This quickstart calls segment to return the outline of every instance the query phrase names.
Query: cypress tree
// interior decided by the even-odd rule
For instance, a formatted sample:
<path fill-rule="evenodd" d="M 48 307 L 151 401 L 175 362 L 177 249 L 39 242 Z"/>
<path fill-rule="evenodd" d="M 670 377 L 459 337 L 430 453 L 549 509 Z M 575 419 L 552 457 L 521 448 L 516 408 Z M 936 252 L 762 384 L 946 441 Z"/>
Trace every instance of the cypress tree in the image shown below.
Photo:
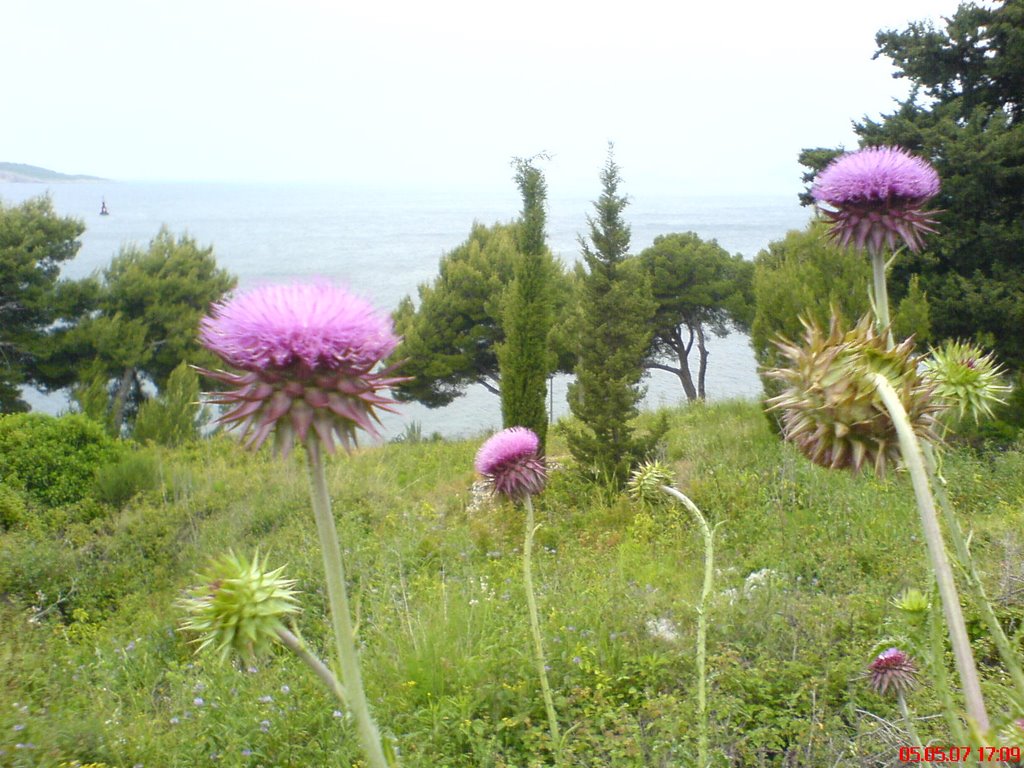
<path fill-rule="evenodd" d="M 513 164 L 516 170 L 515 179 L 523 198 L 523 210 L 516 228 L 516 237 L 518 254 L 512 280 L 503 299 L 501 318 L 506 340 L 497 348 L 501 385 L 502 418 L 504 427 L 519 426 L 527 427 L 537 434 L 543 452 L 547 433 L 546 380 L 554 365 L 548 350 L 548 337 L 554 321 L 554 304 L 552 292 L 553 258 L 545 243 L 546 204 L 546 185 L 542 172 L 533 165 L 533 159 L 516 159 Z"/>
<path fill-rule="evenodd" d="M 569 387 L 569 404 L 572 412 L 582 423 L 582 428 L 569 431 L 569 447 L 577 461 L 615 484 L 625 483 L 631 466 L 648 450 L 650 441 L 637 439 L 629 422 L 637 416 L 644 390 L 640 385 L 645 354 L 651 341 L 653 316 L 656 308 L 647 276 L 629 258 L 630 230 L 621 216 L 629 200 L 617 191 L 621 181 L 610 145 L 608 158 L 601 175 L 603 192 L 594 205 L 596 217 L 588 217 L 591 246 L 581 235 L 580 243 L 587 270 L 581 277 L 577 330 L 578 351 L 575 382 Z"/>

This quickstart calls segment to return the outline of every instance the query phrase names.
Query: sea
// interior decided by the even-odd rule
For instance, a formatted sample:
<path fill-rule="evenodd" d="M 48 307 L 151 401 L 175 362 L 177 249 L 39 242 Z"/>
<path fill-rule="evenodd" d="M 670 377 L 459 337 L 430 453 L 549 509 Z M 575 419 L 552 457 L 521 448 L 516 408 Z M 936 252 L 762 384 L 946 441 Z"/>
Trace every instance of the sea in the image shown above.
<path fill-rule="evenodd" d="M 211 245 L 218 264 L 238 277 L 240 289 L 268 283 L 325 278 L 343 284 L 389 312 L 407 295 L 415 297 L 418 285 L 435 279 L 440 256 L 466 240 L 474 220 L 488 224 L 513 220 L 522 204 L 512 183 L 506 192 L 474 188 L 408 189 L 335 185 L 190 183 L 88 181 L 50 184 L 0 182 L 0 199 L 8 206 L 46 193 L 58 214 L 80 218 L 86 227 L 77 256 L 63 267 L 62 277 L 80 278 L 103 270 L 126 245 L 146 246 L 164 225 L 175 235 L 188 234 L 204 247 Z M 632 231 L 631 251 L 638 254 L 659 235 L 691 231 L 749 259 L 790 230 L 804 228 L 811 214 L 797 202 L 796 191 L 783 195 L 719 195 L 647 194 L 637 189 L 623 215 Z M 451 438 L 476 436 L 501 427 L 499 398 L 476 385 L 447 407 L 432 410 L 415 403 L 397 405 L 399 414 L 383 414 L 383 440 L 414 432 Z M 756 398 L 762 390 L 748 336 L 734 332 L 723 338 L 709 337 L 708 399 Z M 569 266 L 580 258 L 579 236 L 587 234 L 593 196 L 549 196 L 547 228 L 548 245 Z M 644 378 L 646 409 L 685 403 L 684 392 L 674 374 L 653 370 Z M 570 377 L 556 375 L 549 383 L 549 410 L 554 421 L 568 413 L 566 393 Z M 25 392 L 34 409 L 56 414 L 70 409 L 66 395 Z M 104 202 L 110 215 L 99 215 Z"/>

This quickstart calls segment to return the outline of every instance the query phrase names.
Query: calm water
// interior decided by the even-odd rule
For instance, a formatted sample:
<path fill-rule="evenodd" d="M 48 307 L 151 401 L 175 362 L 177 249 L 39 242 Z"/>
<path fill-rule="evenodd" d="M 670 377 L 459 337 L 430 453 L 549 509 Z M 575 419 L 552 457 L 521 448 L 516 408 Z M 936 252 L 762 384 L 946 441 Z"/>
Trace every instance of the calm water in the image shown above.
<path fill-rule="evenodd" d="M 383 308 L 392 309 L 420 283 L 434 279 L 440 255 L 464 241 L 474 220 L 490 223 L 515 218 L 521 203 L 512 184 L 506 194 L 468 190 L 438 192 L 351 188 L 340 186 L 305 186 L 103 182 L 48 185 L 0 183 L 0 199 L 9 204 L 48 192 L 59 214 L 81 218 L 86 226 L 79 255 L 63 269 L 64 277 L 82 277 L 105 267 L 125 243 L 145 246 L 163 224 L 176 234 L 187 232 L 203 246 L 212 245 L 219 264 L 238 276 L 240 287 L 323 275 L 344 283 Z M 693 231 L 749 258 L 791 229 L 804 227 L 809 214 L 798 205 L 795 193 L 781 197 L 726 197 L 644 196 L 638 192 L 626 210 L 634 253 L 648 246 L 658 234 Z M 399 434 L 408 422 L 420 422 L 425 433 L 438 431 L 447 436 L 471 435 L 501 425 L 498 399 L 478 387 L 445 409 L 430 410 L 414 404 L 400 406 L 403 414 L 385 419 L 387 435 Z M 755 396 L 761 391 L 747 337 L 733 333 L 725 339 L 709 339 L 708 397 Z M 587 232 L 586 217 L 592 210 L 590 198 L 551 198 L 547 230 L 551 249 L 568 264 L 578 258 L 577 234 Z M 675 376 L 655 370 L 648 380 L 647 407 L 676 403 L 684 396 Z M 566 414 L 566 377 L 553 381 L 554 417 Z M 54 412 L 66 407 L 65 399 L 32 397 L 34 407 Z M 100 204 L 104 199 L 112 215 L 99 217 Z"/>

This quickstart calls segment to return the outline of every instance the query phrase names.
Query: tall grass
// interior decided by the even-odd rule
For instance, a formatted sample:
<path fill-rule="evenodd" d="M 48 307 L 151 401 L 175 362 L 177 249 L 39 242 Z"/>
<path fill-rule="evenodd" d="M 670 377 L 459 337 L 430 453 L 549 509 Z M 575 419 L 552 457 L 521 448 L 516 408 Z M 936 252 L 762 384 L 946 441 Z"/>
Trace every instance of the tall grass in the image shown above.
<path fill-rule="evenodd" d="M 303 456 L 280 464 L 215 439 L 159 454 L 158 484 L 86 519 L 30 505 L 0 541 L 0 765 L 56 767 L 76 761 L 111 766 L 359 766 L 352 724 L 284 652 L 250 670 L 197 655 L 175 628 L 181 618 L 172 604 L 210 552 L 262 549 L 304 590 L 297 630 L 318 651 L 330 646 L 320 559 L 308 504 Z M 708 638 L 710 743 L 713 766 L 882 766 L 895 764 L 902 733 L 897 706 L 872 694 L 861 676 L 879 641 L 898 630 L 890 599 L 909 586 L 927 589 L 929 572 L 906 479 L 898 472 L 885 481 L 820 470 L 777 440 L 755 404 L 737 402 L 670 410 L 664 457 L 676 471 L 679 486 L 716 525 L 716 576 Z M 474 495 L 472 461 L 479 441 L 388 444 L 327 464 L 327 477 L 349 574 L 368 697 L 380 721 L 395 729 L 406 767 L 535 766 L 549 764 L 552 748 L 533 668 L 519 570 L 523 522 L 519 509 Z M 644 515 L 625 496 L 599 488 L 565 468 L 554 472 L 547 490 L 535 499 L 539 529 L 534 554 L 534 578 L 556 707 L 567 735 L 562 763 L 572 766 L 672 766 L 693 764 L 696 752 L 694 697 L 694 610 L 702 584 L 700 540 L 685 514 Z M 1024 454 L 1012 449 L 995 455 L 952 454 L 945 466 L 997 613 L 1019 648 L 1024 620 L 1020 533 L 1024 519 Z M 993 649 L 974 637 L 986 689 L 1003 696 Z M 911 694 L 912 708 L 923 717 L 940 711 L 934 693 L 926 688 Z M 951 744 L 941 717 L 919 722 L 922 739 Z M 568 455 L 556 432 L 547 453 L 557 459 Z"/>

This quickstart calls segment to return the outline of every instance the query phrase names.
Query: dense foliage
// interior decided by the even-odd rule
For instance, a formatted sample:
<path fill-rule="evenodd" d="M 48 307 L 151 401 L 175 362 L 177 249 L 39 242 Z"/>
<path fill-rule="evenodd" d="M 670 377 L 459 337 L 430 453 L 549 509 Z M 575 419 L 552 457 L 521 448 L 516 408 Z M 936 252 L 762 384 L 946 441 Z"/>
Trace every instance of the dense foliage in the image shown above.
<path fill-rule="evenodd" d="M 496 349 L 501 380 L 502 421 L 505 427 L 522 426 L 532 430 L 538 437 L 542 454 L 546 440 L 548 417 L 546 406 L 547 379 L 556 366 L 556 360 L 549 350 L 549 339 L 554 321 L 556 273 L 561 271 L 546 244 L 546 183 L 540 170 L 529 160 L 520 159 L 515 163 L 516 179 L 523 201 L 523 210 L 515 231 L 518 254 L 513 269 L 513 277 L 503 297 L 501 311 L 505 339 Z"/>
<path fill-rule="evenodd" d="M 35 413 L 0 416 L 0 483 L 25 494 L 32 501 L 42 505 L 53 506 L 80 501 L 92 491 L 97 469 L 119 459 L 124 449 L 96 423 L 81 415 L 73 415 L 61 418 Z"/>
<path fill-rule="evenodd" d="M 418 304 L 410 297 L 403 298 L 393 314 L 396 331 L 403 339 L 391 357 L 391 361 L 402 361 L 401 374 L 411 377 L 395 393 L 400 400 L 417 400 L 430 408 L 444 406 L 461 396 L 469 385 L 479 384 L 495 395 L 500 395 L 501 385 L 497 348 L 505 340 L 504 317 L 508 288 L 515 276 L 516 265 L 520 255 L 517 223 L 486 225 L 474 223 L 467 240 L 440 258 L 438 275 L 433 282 L 418 286 Z M 545 250 L 543 273 L 549 277 L 549 287 L 557 312 L 568 300 L 569 282 L 561 265 Z M 548 354 L 555 356 L 559 370 L 565 370 L 572 364 L 552 338 L 548 340 Z"/>
<path fill-rule="evenodd" d="M 774 341 L 779 338 L 796 339 L 802 335 L 804 320 L 827 328 L 834 310 L 846 326 L 850 326 L 871 309 L 867 287 L 871 279 L 871 268 L 867 259 L 858 252 L 836 246 L 828 237 L 825 222 L 817 220 L 801 231 L 790 231 L 783 239 L 773 242 L 755 258 L 752 287 L 755 309 L 751 326 L 751 341 L 759 364 L 763 367 L 775 367 L 781 362 Z M 894 335 L 900 340 L 913 335 L 920 345 L 931 339 L 929 306 L 917 280 L 913 280 L 893 314 Z"/>
<path fill-rule="evenodd" d="M 81 297 L 74 284 L 60 280 L 61 266 L 77 254 L 84 226 L 81 221 L 56 215 L 49 197 L 40 197 L 10 208 L 0 201 L 0 413 L 29 410 L 18 388 L 23 384 L 46 387 L 62 386 L 74 370 L 53 356 L 54 339 L 63 332 L 53 324 L 79 314 Z"/>
<path fill-rule="evenodd" d="M 577 354 L 576 379 L 569 387 L 568 400 L 572 413 L 580 423 L 569 430 L 569 447 L 579 464 L 593 469 L 598 476 L 619 484 L 624 482 L 630 469 L 651 445 L 635 436 L 632 421 L 637 415 L 644 388 L 640 387 L 644 358 L 652 339 L 652 319 L 656 309 L 648 277 L 643 271 L 627 267 L 631 230 L 622 218 L 628 199 L 619 193 L 620 176 L 609 147 L 609 156 L 601 173 L 602 193 L 594 205 L 596 217 L 588 217 L 591 244 L 580 238 L 586 271 L 578 265 L 577 317 L 574 325 Z"/>
<path fill-rule="evenodd" d="M 143 402 L 136 418 L 132 434 L 134 439 L 140 443 L 152 442 L 164 446 L 180 446 L 198 438 L 207 415 L 200 401 L 200 383 L 198 375 L 187 362 L 183 362 L 171 372 L 166 384 L 159 394 Z"/>
<path fill-rule="evenodd" d="M 932 161 L 942 180 L 942 191 L 932 204 L 942 211 L 938 233 L 927 238 L 927 251 L 919 255 L 903 254 L 896 261 L 891 275 L 893 297 L 901 299 L 916 274 L 928 298 L 933 332 L 937 338 L 975 338 L 994 347 L 1000 359 L 1017 369 L 1024 364 L 1024 336 L 1017 331 L 1024 323 L 1024 173 L 1024 106 L 1024 0 L 1002 0 L 987 8 L 963 3 L 940 31 L 927 22 L 910 24 L 904 31 L 887 30 L 877 34 L 878 54 L 891 59 L 897 70 L 894 76 L 909 80 L 912 92 L 896 111 L 877 120 L 866 119 L 854 126 L 862 146 L 898 144 Z M 836 153 L 832 149 L 805 150 L 800 161 L 816 172 Z"/>
<path fill-rule="evenodd" d="M 639 265 L 649 276 L 652 293 L 657 305 L 653 320 L 654 331 L 645 367 L 669 371 L 678 377 L 688 400 L 706 398 L 706 375 L 709 355 L 707 335 L 726 336 L 731 330 L 748 331 L 753 311 L 752 281 L 753 264 L 738 254 L 731 256 L 714 241 L 704 242 L 694 232 L 657 236 L 653 244 L 637 256 Z M 690 369 L 690 355 L 696 345 L 698 363 L 696 387 Z"/>
<path fill-rule="evenodd" d="M 438 277 L 430 284 L 421 284 L 418 289 L 418 307 L 411 297 L 404 297 L 393 314 L 396 332 L 403 338 L 391 359 L 402 362 L 402 373 L 411 378 L 394 393 L 401 400 L 416 400 L 430 407 L 445 406 L 463 394 L 467 386 L 478 383 L 496 395 L 500 392 L 496 346 L 504 337 L 501 322 L 501 299 L 505 287 L 512 278 L 517 253 L 513 226 L 500 224 L 488 226 L 475 222 L 466 241 L 440 258 Z"/>
<path fill-rule="evenodd" d="M 175 237 L 163 228 L 144 251 L 136 246 L 126 246 L 102 274 L 96 312 L 79 323 L 71 337 L 73 345 L 88 351 L 92 362 L 83 372 L 81 382 L 85 396 L 77 399 L 93 417 L 109 423 L 115 433 L 119 433 L 129 413 L 134 413 L 146 398 L 145 383 L 150 382 L 159 390 L 165 386 L 172 371 L 184 361 L 195 363 L 212 363 L 212 359 L 201 348 L 196 339 L 200 318 L 208 311 L 210 304 L 220 299 L 236 285 L 236 278 L 217 266 L 211 247 L 201 248 L 188 236 Z"/>

